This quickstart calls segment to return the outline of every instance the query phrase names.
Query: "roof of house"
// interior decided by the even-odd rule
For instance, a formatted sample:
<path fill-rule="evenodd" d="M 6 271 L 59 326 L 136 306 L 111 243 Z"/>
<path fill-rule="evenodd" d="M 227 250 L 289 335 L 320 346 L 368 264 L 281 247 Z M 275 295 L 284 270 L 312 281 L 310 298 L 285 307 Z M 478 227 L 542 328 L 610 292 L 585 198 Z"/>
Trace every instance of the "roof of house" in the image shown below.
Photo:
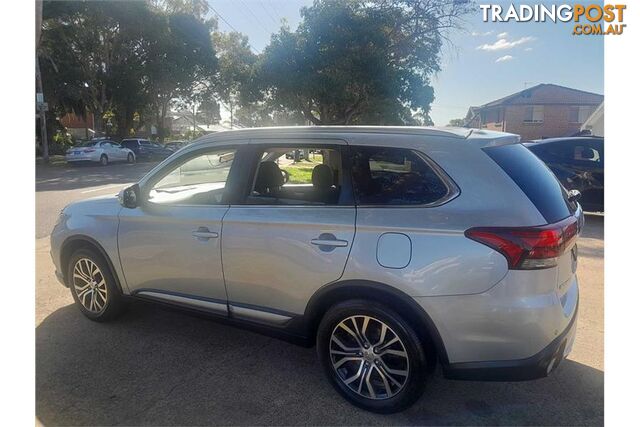
<path fill-rule="evenodd" d="M 553 88 L 558 89 L 565 94 L 555 97 L 550 97 L 549 102 L 557 104 L 573 104 L 582 102 L 596 104 L 600 104 L 604 97 L 603 95 L 558 85 L 554 84 L 543 83 L 523 90 L 476 107 L 470 107 L 468 115 L 476 113 L 479 109 L 518 103 L 531 103 L 530 99 L 533 92 L 543 88 Z M 566 96 L 567 92 L 571 92 L 574 96 L 572 100 Z"/>

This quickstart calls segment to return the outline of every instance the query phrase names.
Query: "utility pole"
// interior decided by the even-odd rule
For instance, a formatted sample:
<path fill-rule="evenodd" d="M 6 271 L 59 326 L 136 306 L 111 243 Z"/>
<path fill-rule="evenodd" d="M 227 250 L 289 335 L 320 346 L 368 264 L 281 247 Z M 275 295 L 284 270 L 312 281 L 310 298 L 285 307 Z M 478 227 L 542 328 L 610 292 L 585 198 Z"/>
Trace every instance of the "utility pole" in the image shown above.
<path fill-rule="evenodd" d="M 43 89 L 40 70 L 38 52 L 40 41 L 42 22 L 42 12 L 43 2 L 39 0 L 36 3 L 36 87 L 37 97 L 36 102 L 39 114 L 41 129 L 41 142 L 43 159 L 45 163 L 49 163 L 49 152 L 46 119 L 47 104 L 44 101 Z"/>

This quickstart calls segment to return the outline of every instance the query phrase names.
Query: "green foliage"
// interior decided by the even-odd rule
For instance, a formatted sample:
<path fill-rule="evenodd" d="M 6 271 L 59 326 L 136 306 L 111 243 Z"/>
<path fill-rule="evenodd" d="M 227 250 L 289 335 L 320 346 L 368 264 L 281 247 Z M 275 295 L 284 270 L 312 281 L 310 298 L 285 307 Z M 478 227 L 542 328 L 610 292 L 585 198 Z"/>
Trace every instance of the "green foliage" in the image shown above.
<path fill-rule="evenodd" d="M 464 127 L 465 123 L 465 119 L 459 118 L 455 119 L 451 119 L 449 122 L 448 126 L 457 127 Z"/>
<path fill-rule="evenodd" d="M 469 0 L 392 0 L 362 1 L 316 0 L 313 5 L 302 9 L 302 22 L 294 32 L 285 26 L 273 36 L 260 61 L 259 78 L 272 103 L 304 114 L 305 118 L 316 124 L 414 124 L 413 112 L 427 114 L 435 95 L 429 81 L 431 75 L 439 70 L 440 53 L 447 29 L 457 25 L 459 17 L 469 11 Z"/>

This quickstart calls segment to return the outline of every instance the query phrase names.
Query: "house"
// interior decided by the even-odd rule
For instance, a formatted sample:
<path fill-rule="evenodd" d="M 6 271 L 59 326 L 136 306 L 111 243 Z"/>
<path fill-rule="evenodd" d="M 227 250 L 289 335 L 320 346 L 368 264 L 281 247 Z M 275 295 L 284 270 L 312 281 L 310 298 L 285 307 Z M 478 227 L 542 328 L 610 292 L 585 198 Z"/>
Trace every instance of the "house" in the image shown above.
<path fill-rule="evenodd" d="M 604 100 L 603 95 L 593 93 L 552 84 L 540 84 L 524 90 L 477 107 L 470 107 L 465 120 L 465 127 L 502 131 L 521 135 L 523 140 L 527 140 L 554 137 L 569 136 L 580 132 L 581 127 Z"/>
<path fill-rule="evenodd" d="M 94 115 L 90 112 L 86 112 L 84 117 L 71 112 L 66 114 L 62 117 L 59 120 L 62 126 L 66 128 L 68 133 L 75 139 L 87 139 L 92 137 L 95 133 L 94 129 L 95 129 Z"/>

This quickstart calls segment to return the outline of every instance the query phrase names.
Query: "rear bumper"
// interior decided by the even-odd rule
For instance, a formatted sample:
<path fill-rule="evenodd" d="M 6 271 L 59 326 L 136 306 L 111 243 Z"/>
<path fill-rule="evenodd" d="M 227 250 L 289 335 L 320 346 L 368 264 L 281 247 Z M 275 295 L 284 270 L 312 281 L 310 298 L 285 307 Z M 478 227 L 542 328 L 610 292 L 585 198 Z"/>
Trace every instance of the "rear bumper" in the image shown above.
<path fill-rule="evenodd" d="M 70 163 L 75 162 L 99 162 L 100 158 L 93 155 L 88 154 L 86 155 L 66 155 L 65 158 L 66 162 Z"/>
<path fill-rule="evenodd" d="M 577 326 L 578 307 L 576 302 L 575 311 L 571 320 L 565 330 L 548 345 L 535 355 L 524 359 L 499 361 L 490 361 L 447 364 L 443 368 L 445 378 L 461 380 L 496 381 L 520 381 L 531 380 L 545 377 L 549 375 L 571 351 L 575 337 Z"/>

